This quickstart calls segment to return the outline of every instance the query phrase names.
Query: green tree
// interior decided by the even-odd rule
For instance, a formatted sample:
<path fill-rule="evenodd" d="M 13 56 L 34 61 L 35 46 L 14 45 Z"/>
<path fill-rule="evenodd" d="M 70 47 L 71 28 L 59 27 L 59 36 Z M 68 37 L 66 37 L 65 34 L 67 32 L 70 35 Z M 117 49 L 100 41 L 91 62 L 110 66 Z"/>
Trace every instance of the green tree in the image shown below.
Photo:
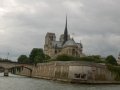
<path fill-rule="evenodd" d="M 117 62 L 115 58 L 111 55 L 107 56 L 106 60 L 105 58 L 106 64 L 117 65 Z"/>
<path fill-rule="evenodd" d="M 51 58 L 49 55 L 45 55 L 45 60 L 47 60 Z"/>
<path fill-rule="evenodd" d="M 28 57 L 25 55 L 20 55 L 18 58 L 18 63 L 28 63 Z"/>
<path fill-rule="evenodd" d="M 33 48 L 29 56 L 29 63 L 31 64 L 35 64 L 44 62 L 45 58 L 45 54 L 43 53 L 43 49 L 37 48 Z"/>

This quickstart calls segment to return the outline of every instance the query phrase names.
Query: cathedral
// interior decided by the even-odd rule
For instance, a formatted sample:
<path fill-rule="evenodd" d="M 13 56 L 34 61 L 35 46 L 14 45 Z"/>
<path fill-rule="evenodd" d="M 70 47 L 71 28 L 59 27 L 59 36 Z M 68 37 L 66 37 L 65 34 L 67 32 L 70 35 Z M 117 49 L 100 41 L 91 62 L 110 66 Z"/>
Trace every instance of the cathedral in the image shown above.
<path fill-rule="evenodd" d="M 55 33 L 52 33 L 48 32 L 45 37 L 45 41 L 44 50 L 45 54 L 50 56 L 52 58 L 56 57 L 56 56 L 65 54 L 66 55 L 72 56 L 76 56 L 80 57 L 83 56 L 82 50 L 83 52 L 83 46 L 81 42 L 77 43 L 76 43 L 72 37 L 71 39 L 69 33 L 68 35 L 67 22 L 67 16 L 66 19 L 66 23 L 65 27 L 64 34 L 61 35 L 58 42 L 56 39 L 56 37 Z"/>
<path fill-rule="evenodd" d="M 120 51 L 119 53 L 117 62 L 120 66 Z"/>

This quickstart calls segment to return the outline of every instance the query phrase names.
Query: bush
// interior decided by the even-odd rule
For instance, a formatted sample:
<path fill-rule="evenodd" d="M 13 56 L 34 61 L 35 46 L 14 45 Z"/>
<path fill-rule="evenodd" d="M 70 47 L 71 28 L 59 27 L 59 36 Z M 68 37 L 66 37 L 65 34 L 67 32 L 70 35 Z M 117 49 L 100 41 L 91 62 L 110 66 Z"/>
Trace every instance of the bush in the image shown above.
<path fill-rule="evenodd" d="M 61 55 L 57 56 L 58 57 L 54 60 L 63 61 L 83 61 L 92 62 L 99 63 L 103 63 L 103 60 L 102 62 L 101 58 L 96 57 L 98 58 L 92 56 L 80 57 L 76 57 L 65 55 Z"/>
<path fill-rule="evenodd" d="M 64 55 L 60 55 L 58 56 L 57 56 L 56 60 L 61 61 L 69 61 L 73 60 L 73 57 L 72 56 Z"/>
<path fill-rule="evenodd" d="M 120 66 L 115 66 L 108 64 L 110 65 L 107 65 L 108 70 L 113 74 L 115 75 L 115 80 L 120 81 Z"/>

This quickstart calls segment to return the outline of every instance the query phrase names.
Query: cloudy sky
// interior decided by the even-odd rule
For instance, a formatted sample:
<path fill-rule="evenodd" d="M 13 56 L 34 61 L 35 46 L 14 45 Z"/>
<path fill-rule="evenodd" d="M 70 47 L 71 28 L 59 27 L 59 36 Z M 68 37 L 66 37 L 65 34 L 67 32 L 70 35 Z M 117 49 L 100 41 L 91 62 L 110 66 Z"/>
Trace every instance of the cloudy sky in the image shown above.
<path fill-rule="evenodd" d="M 111 55 L 111 54 L 117 57 L 118 54 L 120 50 L 120 0 L 0 0 L 0 57 L 5 58 L 7 58 L 7 53 L 10 52 L 9 59 L 16 60 L 17 60 L 18 56 L 22 54 L 30 55 L 29 54 L 33 47 L 34 48 L 43 48 L 45 34 L 48 32 L 52 32 L 56 33 L 57 39 L 59 38 L 59 35 L 63 33 L 65 26 L 65 18 L 67 13 L 68 19 L 68 28 L 69 32 L 72 36 L 76 42 L 82 42 L 84 47 L 83 52 L 88 55 L 97 54 L 99 54 L 103 56 Z"/>

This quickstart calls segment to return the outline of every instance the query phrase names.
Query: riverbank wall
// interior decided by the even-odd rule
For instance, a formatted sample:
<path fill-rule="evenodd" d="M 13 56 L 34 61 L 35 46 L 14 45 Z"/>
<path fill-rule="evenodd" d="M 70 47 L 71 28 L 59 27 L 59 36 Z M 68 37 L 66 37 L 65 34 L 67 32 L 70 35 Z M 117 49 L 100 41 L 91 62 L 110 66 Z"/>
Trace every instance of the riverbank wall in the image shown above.
<path fill-rule="evenodd" d="M 29 67 L 33 70 L 32 71 L 31 73 L 30 70 L 26 68 L 22 68 L 24 69 L 20 72 L 16 72 L 16 74 L 21 75 L 28 76 L 36 78 L 40 78 L 45 79 L 55 80 L 67 82 L 76 83 L 102 83 L 100 84 L 105 83 L 120 83 L 120 82 L 114 80 L 115 76 L 109 71 L 105 65 L 101 64 L 88 62 L 78 61 L 53 61 L 55 62 L 44 63 L 40 63 L 36 65 L 38 66 L 31 66 Z"/>

